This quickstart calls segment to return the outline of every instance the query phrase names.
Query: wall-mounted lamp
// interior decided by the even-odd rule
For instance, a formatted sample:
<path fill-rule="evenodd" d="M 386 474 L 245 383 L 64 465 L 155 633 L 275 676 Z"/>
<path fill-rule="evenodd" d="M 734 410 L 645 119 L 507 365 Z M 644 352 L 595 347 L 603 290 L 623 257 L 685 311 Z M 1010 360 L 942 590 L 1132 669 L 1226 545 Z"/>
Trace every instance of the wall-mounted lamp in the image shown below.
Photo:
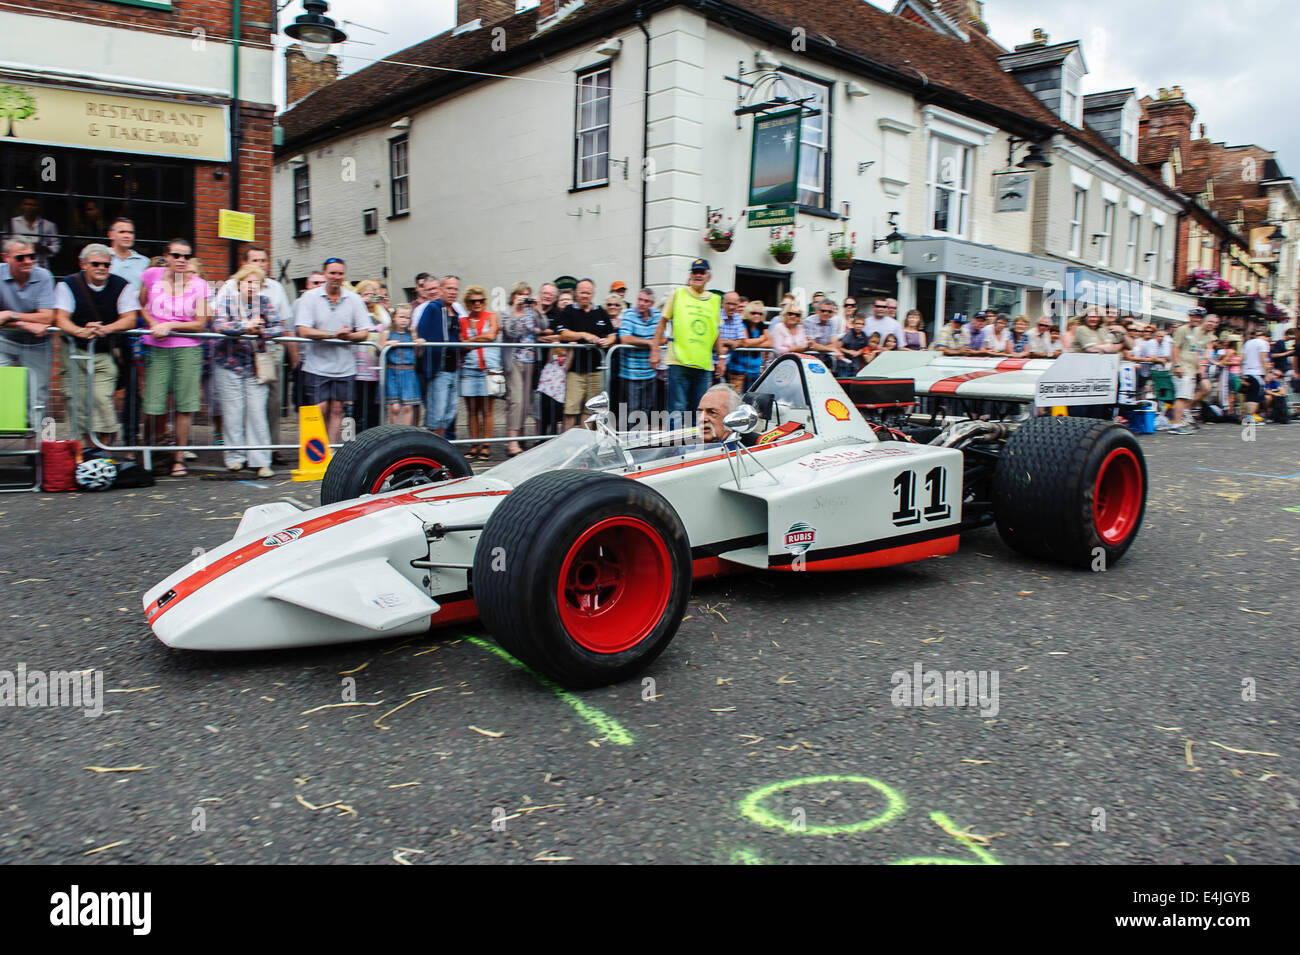
<path fill-rule="evenodd" d="M 906 237 L 898 231 L 897 224 L 898 211 L 893 211 L 889 213 L 888 223 L 891 228 L 890 233 L 884 238 L 872 240 L 873 254 L 883 245 L 888 245 L 890 254 L 898 254 L 901 250 Z"/>
<path fill-rule="evenodd" d="M 409 116 L 406 116 L 392 123 L 389 128 L 401 130 L 408 129 L 411 124 L 411 120 Z"/>
<path fill-rule="evenodd" d="M 849 80 L 845 85 L 845 92 L 848 97 L 867 97 L 871 92 L 854 81 Z"/>
<path fill-rule="evenodd" d="M 1050 167 L 1052 163 L 1043 153 L 1042 147 L 1036 142 L 1030 140 L 1013 137 L 1008 137 L 1008 153 L 1007 166 L 1012 168 L 1014 161 L 1014 152 L 1018 146 L 1028 143 L 1030 147 L 1021 162 L 1014 164 L 1019 168 L 1031 170 Z"/>
<path fill-rule="evenodd" d="M 600 55 L 612 58 L 618 56 L 621 51 L 623 40 L 618 37 L 612 37 L 605 40 L 596 48 L 595 52 Z"/>
<path fill-rule="evenodd" d="M 782 63 L 767 51 L 761 50 L 755 52 L 754 62 L 756 67 L 762 70 L 776 70 L 781 68 Z"/>

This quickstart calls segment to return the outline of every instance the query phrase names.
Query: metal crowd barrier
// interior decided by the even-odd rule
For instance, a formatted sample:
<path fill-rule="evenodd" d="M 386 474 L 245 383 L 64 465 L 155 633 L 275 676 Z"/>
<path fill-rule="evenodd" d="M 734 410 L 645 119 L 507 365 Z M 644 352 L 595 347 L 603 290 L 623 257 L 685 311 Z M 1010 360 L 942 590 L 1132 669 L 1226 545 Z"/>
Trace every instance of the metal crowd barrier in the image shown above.
<path fill-rule="evenodd" d="M 92 430 L 87 434 L 77 433 L 80 405 L 94 394 L 94 355 L 103 353 L 103 339 L 81 339 L 54 327 L 50 332 L 66 355 L 51 355 L 51 380 L 55 367 L 85 372 L 62 376 L 67 426 L 75 438 L 89 438 L 98 449 L 112 453 L 140 453 L 144 467 L 151 467 L 153 454 L 243 451 L 298 451 L 298 444 L 278 442 L 281 421 L 304 402 L 298 390 L 290 387 L 289 376 L 295 369 L 287 365 L 282 354 L 277 364 L 278 378 L 268 396 L 267 418 L 273 441 L 269 444 L 203 444 L 192 439 L 185 445 L 149 443 L 135 438 L 148 433 L 149 424 L 142 410 L 145 384 L 143 356 L 136 356 L 129 366 L 126 395 L 117 418 L 126 439 L 117 444 L 104 444 Z M 648 352 L 650 346 L 618 344 L 605 351 L 590 343 L 498 342 L 489 343 L 462 342 L 436 343 L 433 347 L 464 351 L 482 348 L 504 350 L 533 349 L 538 372 L 546 360 L 543 356 L 554 349 L 599 352 L 602 386 L 612 397 L 619 378 L 619 354 L 635 349 Z M 418 368 L 420 347 L 408 342 L 389 342 L 381 349 L 376 342 L 351 342 L 351 346 L 375 350 L 377 375 L 372 409 L 375 424 L 386 423 L 388 403 L 385 394 L 389 352 L 396 348 L 415 349 Z M 534 433 L 473 439 L 458 435 L 452 442 L 459 445 L 544 441 L 558 435 L 544 434 L 532 398 L 536 394 L 535 377 L 530 387 L 522 429 L 527 432 L 529 416 L 534 419 Z M 278 344 L 313 344 L 313 340 L 291 335 L 264 338 L 253 335 L 233 336 L 215 332 L 186 332 L 182 337 L 204 341 L 221 341 L 236 338 Z M 201 406 L 191 423 L 191 429 L 213 428 L 213 410 L 201 397 Z M 465 402 L 458 389 L 457 426 L 464 425 Z M 135 329 L 115 334 L 133 339 L 149 334 L 148 329 Z M 46 433 L 52 436 L 53 408 L 45 409 Z M 175 412 L 170 406 L 167 413 L 169 433 L 175 433 Z M 773 348 L 742 350 L 774 355 Z M 71 344 L 73 340 L 87 342 L 85 352 Z M 421 380 L 421 409 L 425 402 Z M 47 404 L 54 404 L 53 392 Z M 765 358 L 762 369 L 771 361 Z"/>

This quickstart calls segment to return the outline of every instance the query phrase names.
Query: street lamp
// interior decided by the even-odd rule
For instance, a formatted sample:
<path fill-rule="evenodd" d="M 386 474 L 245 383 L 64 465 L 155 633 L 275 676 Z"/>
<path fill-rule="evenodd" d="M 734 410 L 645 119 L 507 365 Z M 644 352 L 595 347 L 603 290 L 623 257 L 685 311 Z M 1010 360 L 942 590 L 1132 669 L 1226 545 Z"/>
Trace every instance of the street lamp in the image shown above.
<path fill-rule="evenodd" d="M 306 13 L 298 16 L 284 31 L 288 36 L 298 41 L 302 46 L 303 52 L 309 61 L 316 63 L 324 59 L 331 44 L 341 43 L 347 40 L 347 34 L 338 28 L 333 20 L 324 15 L 328 9 L 328 3 L 323 0 L 302 0 Z"/>
<path fill-rule="evenodd" d="M 888 245 L 890 254 L 896 254 L 900 252 L 905 238 L 897 229 L 897 218 L 900 213 L 896 210 L 889 213 L 888 223 L 891 228 L 890 233 L 884 238 L 872 240 L 873 254 L 883 245 Z"/>

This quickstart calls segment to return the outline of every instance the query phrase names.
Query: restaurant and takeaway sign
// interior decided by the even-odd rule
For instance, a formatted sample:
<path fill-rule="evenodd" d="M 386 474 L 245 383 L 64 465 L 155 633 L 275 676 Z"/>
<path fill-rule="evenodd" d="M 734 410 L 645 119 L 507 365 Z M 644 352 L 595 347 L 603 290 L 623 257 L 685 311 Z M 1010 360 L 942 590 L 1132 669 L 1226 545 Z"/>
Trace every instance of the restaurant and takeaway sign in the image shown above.
<path fill-rule="evenodd" d="M 213 161 L 229 161 L 228 111 L 226 106 L 205 105 L 172 99 L 162 100 L 31 85 L 0 82 L 0 134 L 7 142 L 78 147 L 110 151 Z"/>

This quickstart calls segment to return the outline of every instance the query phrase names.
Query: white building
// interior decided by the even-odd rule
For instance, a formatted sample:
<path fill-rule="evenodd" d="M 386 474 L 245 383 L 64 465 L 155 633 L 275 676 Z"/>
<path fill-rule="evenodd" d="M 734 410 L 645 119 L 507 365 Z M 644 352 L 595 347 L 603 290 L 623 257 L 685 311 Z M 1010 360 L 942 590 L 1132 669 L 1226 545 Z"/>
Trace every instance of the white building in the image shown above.
<path fill-rule="evenodd" d="M 907 2 L 891 14 L 855 0 L 713 4 L 703 8 L 669 0 L 577 0 L 506 16 L 508 3 L 460 3 L 459 27 L 316 91 L 286 113 L 273 176 L 275 248 L 299 280 L 329 255 L 345 258 L 353 278 L 387 274 L 396 299 L 418 272 L 453 273 L 490 288 L 563 276 L 591 276 L 602 293 L 615 280 L 665 291 L 683 282 L 693 258 L 710 259 L 714 285 L 773 302 L 785 291 L 897 296 L 904 308 L 915 302 L 927 317 L 991 306 L 1015 313 L 1040 309 L 1065 292 L 1071 268 L 1167 286 L 1172 268 L 1166 218 L 1177 214 L 1177 199 L 1092 131 L 1062 120 L 997 62 L 1006 52 L 977 29 L 954 30 L 945 18 L 917 19 Z M 782 266 L 770 252 L 771 230 L 746 226 L 755 117 L 787 110 L 804 102 L 793 261 Z M 735 224 L 734 241 L 723 253 L 705 243 L 706 221 L 716 209 Z M 856 233 L 853 269 L 837 271 L 829 250 Z M 1035 172 L 1018 167 L 1031 143 L 1052 165 Z M 1086 192 L 1085 220 L 1069 219 L 1078 188 Z M 1105 258 L 1092 240 L 1110 215 Z M 906 241 L 890 248 L 891 218 Z"/>

